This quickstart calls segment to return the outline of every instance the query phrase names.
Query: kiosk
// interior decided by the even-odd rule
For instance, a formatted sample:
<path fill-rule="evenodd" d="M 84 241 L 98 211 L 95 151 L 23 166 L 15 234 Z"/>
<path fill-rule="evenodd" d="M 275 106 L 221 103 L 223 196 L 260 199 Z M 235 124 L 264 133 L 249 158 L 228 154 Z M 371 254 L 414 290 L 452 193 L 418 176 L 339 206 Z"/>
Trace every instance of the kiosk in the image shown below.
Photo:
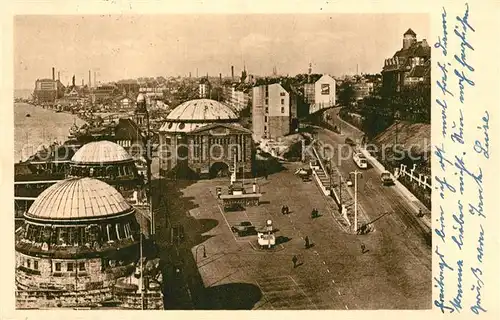
<path fill-rule="evenodd" d="M 275 234 L 277 231 L 277 229 L 274 229 L 272 224 L 272 220 L 268 220 L 266 221 L 266 225 L 264 228 L 260 229 L 257 230 L 257 237 L 258 243 L 261 249 L 267 248 L 270 249 L 275 246 L 276 242 L 276 238 Z"/>

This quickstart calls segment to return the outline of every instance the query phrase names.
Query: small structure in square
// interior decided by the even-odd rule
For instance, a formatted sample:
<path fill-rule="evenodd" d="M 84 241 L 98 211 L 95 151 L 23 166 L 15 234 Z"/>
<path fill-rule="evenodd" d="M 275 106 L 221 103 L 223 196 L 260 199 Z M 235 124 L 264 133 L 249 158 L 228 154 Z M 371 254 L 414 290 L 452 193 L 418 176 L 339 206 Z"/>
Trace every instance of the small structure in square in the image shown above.
<path fill-rule="evenodd" d="M 102 181 L 88 178 L 72 178 L 59 182 L 42 192 L 25 215 L 25 223 L 16 233 L 16 308 L 92 307 L 101 306 L 112 301 L 116 307 L 139 309 L 163 309 L 163 296 L 160 289 L 162 282 L 161 274 L 153 254 L 149 254 L 149 245 L 145 246 L 135 214 L 135 210 L 115 189 Z M 142 271 L 139 276 L 135 276 L 137 267 Z M 142 268 L 149 259 L 149 268 Z M 147 260 L 140 260 L 144 255 Z"/>
<path fill-rule="evenodd" d="M 244 185 L 242 181 L 236 181 L 228 186 L 228 194 L 224 194 L 218 193 L 222 190 L 217 189 L 218 199 L 222 200 L 222 205 L 225 211 L 234 211 L 243 210 L 247 207 L 252 206 L 258 206 L 260 203 L 261 194 L 254 192 L 247 193 L 245 189 Z"/>

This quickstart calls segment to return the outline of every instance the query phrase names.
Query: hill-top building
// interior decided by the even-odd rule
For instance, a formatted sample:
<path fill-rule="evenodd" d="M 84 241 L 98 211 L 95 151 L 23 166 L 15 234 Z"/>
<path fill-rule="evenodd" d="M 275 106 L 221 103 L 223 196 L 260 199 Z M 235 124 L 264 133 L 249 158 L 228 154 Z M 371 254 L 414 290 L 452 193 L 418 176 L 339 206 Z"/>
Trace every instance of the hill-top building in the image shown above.
<path fill-rule="evenodd" d="M 382 89 L 387 95 L 395 92 L 399 92 L 405 87 L 421 83 L 430 84 L 431 67 L 430 63 L 431 53 L 431 49 L 426 40 L 417 41 L 417 35 L 412 29 L 408 29 L 403 36 L 403 47 L 395 53 L 392 58 L 385 59 L 382 71 Z"/>

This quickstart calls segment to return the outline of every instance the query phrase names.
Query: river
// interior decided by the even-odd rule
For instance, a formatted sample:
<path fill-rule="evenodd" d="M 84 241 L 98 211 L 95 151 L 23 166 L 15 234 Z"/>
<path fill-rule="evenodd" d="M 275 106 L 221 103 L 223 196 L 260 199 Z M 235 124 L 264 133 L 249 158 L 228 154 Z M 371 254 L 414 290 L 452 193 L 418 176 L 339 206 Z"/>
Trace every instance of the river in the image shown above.
<path fill-rule="evenodd" d="M 75 115 L 66 113 L 60 113 L 23 103 L 15 103 L 14 106 L 14 147 L 15 161 L 25 160 L 30 156 L 35 153 L 37 149 L 43 145 L 48 145 L 56 140 L 62 142 L 67 141 L 70 127 L 76 122 L 80 127 L 84 122 Z M 25 116 L 29 113 L 30 117 Z"/>

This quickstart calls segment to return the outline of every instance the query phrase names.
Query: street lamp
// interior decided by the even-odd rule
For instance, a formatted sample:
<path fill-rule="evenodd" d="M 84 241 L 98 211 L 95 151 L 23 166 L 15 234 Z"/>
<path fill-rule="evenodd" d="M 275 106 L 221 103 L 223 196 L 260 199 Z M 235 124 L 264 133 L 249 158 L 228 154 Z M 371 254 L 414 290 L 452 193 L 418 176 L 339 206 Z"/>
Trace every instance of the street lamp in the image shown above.
<path fill-rule="evenodd" d="M 354 175 L 354 187 L 355 191 L 354 196 L 354 231 L 357 232 L 357 191 L 357 176 L 360 175 L 362 179 L 362 172 L 355 170 L 354 172 L 350 172 L 350 175 Z"/>

